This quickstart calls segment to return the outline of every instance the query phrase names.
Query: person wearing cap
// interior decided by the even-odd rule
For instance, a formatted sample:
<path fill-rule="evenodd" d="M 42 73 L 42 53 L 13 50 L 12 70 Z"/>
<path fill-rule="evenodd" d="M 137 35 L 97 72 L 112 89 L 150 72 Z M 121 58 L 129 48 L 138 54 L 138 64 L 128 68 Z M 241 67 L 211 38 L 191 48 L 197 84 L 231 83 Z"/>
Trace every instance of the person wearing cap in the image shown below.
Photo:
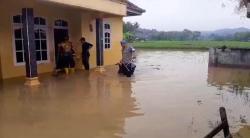
<path fill-rule="evenodd" d="M 89 50 L 94 46 L 90 43 L 86 42 L 86 40 L 83 36 L 80 40 L 80 41 L 82 45 L 82 63 L 84 66 L 85 70 L 89 70 L 90 69 L 89 60 L 90 55 Z"/>
<path fill-rule="evenodd" d="M 123 40 L 122 42 L 121 40 L 122 52 L 122 58 L 121 63 L 127 64 L 133 62 L 131 61 L 135 58 L 133 52 L 134 54 L 135 50 L 132 46 L 129 45 L 127 41 Z"/>
<path fill-rule="evenodd" d="M 119 68 L 120 66 L 118 73 L 121 74 L 127 75 L 129 78 L 132 74 L 133 75 L 134 70 L 136 66 L 133 63 L 133 59 L 135 58 L 134 53 L 135 53 L 135 49 L 133 47 L 129 45 L 127 41 L 123 40 L 122 42 L 121 40 L 122 52 L 122 58 L 119 64 Z"/>

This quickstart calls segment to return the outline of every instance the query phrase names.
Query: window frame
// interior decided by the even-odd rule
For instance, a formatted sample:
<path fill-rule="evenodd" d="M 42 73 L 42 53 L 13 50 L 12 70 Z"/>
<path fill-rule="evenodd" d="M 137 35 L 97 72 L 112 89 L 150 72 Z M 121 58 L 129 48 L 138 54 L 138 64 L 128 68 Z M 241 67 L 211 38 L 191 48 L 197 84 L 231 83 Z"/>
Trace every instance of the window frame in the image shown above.
<path fill-rule="evenodd" d="M 37 59 L 37 63 L 40 64 L 46 63 L 50 63 L 50 59 L 49 61 L 50 57 L 49 52 L 50 54 L 49 49 L 48 34 L 48 30 L 47 26 L 42 26 L 38 25 L 40 26 L 36 26 L 35 25 L 34 30 L 38 30 L 36 29 L 45 31 L 46 35 L 46 39 L 43 39 L 39 38 L 41 39 L 37 39 L 41 41 L 42 40 L 46 40 L 46 42 L 47 50 L 46 48 L 47 54 L 47 60 L 40 60 L 38 61 Z M 40 50 L 40 52 L 43 51 L 45 51 L 40 48 L 39 52 Z M 37 40 L 36 38 L 33 40 Z M 37 50 L 36 51 L 37 53 Z"/>
<path fill-rule="evenodd" d="M 104 51 L 109 50 L 113 49 L 112 48 L 112 24 L 109 22 L 104 20 L 103 23 L 103 47 Z M 107 43 L 105 41 L 106 38 L 105 35 L 107 33 L 111 34 L 110 35 L 109 40 L 110 38 L 110 42 L 108 44 L 111 46 L 108 48 L 105 47 L 105 46 Z M 105 29 L 105 25 L 107 24 L 111 27 L 109 29 Z"/>
<path fill-rule="evenodd" d="M 53 23 L 54 29 L 62 29 L 69 30 L 69 22 L 67 20 L 61 19 L 60 18 L 55 20 L 54 21 Z M 63 21 L 67 23 L 67 26 L 59 26 L 54 23 L 57 21 Z"/>
<path fill-rule="evenodd" d="M 25 65 L 25 61 L 24 48 L 22 52 L 23 52 L 23 62 L 17 62 L 17 53 L 16 55 L 17 51 L 16 48 L 16 44 L 15 40 L 16 42 L 15 31 L 17 29 L 23 29 L 22 21 L 21 23 L 14 23 L 14 17 L 17 16 L 23 16 L 19 14 L 15 14 L 17 15 L 11 16 L 12 30 L 12 46 L 14 65 L 17 66 L 21 66 Z M 22 43 L 23 41 L 23 35 L 22 37 Z M 23 46 L 23 43 L 22 44 Z"/>
<path fill-rule="evenodd" d="M 17 55 L 15 40 L 16 42 L 15 31 L 17 29 L 23 29 L 23 23 L 14 23 L 14 21 L 13 17 L 16 16 L 22 16 L 21 14 L 18 14 L 11 16 L 12 28 L 12 48 L 13 54 L 14 66 L 24 66 L 25 64 L 25 57 L 24 55 L 25 53 L 23 49 L 23 55 L 24 61 L 22 62 L 17 62 Z M 46 25 L 35 25 L 34 23 L 34 30 L 39 29 L 41 29 L 45 31 L 46 33 L 46 40 L 47 50 L 46 48 L 47 52 L 47 60 L 41 60 L 37 61 L 37 64 L 41 64 L 50 63 L 50 54 L 49 54 L 50 52 L 48 36 L 49 35 L 48 30 L 48 22 L 47 18 L 46 18 L 42 16 L 34 16 L 34 19 L 38 17 L 38 18 L 42 18 L 45 19 Z M 42 51 L 41 49 L 40 51 Z M 23 41 L 23 38 L 22 39 Z"/>
<path fill-rule="evenodd" d="M 48 25 L 48 21 L 46 17 L 42 16 L 34 16 L 34 20 L 36 18 L 41 18 L 45 20 L 45 25 L 35 25 L 34 23 L 34 31 L 38 29 L 43 30 L 45 31 L 46 35 L 46 42 L 47 50 L 46 48 L 47 52 L 47 60 L 41 60 L 37 61 L 37 64 L 43 64 L 50 63 L 50 53 L 49 55 L 50 51 L 48 50 L 50 50 L 49 46 L 49 42 L 48 37 L 49 39 L 48 34 L 49 36 Z M 40 53 L 42 50 L 43 49 L 40 49 Z M 35 38 L 34 40 L 36 40 Z M 37 50 L 36 51 L 37 53 Z"/>

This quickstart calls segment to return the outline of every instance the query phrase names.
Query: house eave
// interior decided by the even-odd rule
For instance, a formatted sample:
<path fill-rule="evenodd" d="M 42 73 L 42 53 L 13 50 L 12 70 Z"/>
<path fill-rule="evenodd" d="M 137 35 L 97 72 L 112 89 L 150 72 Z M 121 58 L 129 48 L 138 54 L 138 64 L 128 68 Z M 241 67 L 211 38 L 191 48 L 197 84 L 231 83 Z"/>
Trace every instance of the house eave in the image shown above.
<path fill-rule="evenodd" d="M 129 1 L 127 1 L 127 16 L 139 16 L 146 12 L 145 10 L 141 8 Z"/>
<path fill-rule="evenodd" d="M 139 16 L 143 14 L 143 13 L 137 11 L 133 11 L 128 9 L 127 12 L 127 16 Z"/>
<path fill-rule="evenodd" d="M 110 14 L 115 15 L 122 16 L 126 16 L 126 13 L 127 9 L 126 4 L 122 3 L 122 1 L 116 0 L 95 0 L 91 1 L 87 0 L 37 0 L 40 1 L 49 2 L 61 4 L 74 7 L 96 11 Z"/>

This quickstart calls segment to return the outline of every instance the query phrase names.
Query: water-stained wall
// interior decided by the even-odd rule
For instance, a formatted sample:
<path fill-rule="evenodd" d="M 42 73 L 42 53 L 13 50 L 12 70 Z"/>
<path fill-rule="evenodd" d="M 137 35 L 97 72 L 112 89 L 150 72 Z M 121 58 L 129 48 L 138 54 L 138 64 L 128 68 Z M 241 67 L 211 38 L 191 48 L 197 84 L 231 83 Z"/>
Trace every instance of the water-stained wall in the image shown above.
<path fill-rule="evenodd" d="M 220 48 L 211 48 L 209 51 L 209 65 L 212 66 L 218 66 L 235 67 L 250 68 L 250 49 L 232 48 L 234 49 L 224 48 L 226 49 Z"/>

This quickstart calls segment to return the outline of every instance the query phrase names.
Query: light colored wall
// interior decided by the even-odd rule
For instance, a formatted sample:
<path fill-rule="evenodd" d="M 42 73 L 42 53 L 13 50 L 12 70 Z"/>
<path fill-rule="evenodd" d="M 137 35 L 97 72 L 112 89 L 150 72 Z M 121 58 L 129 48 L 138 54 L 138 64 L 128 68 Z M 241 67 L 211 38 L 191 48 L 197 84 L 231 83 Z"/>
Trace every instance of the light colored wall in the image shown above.
<path fill-rule="evenodd" d="M 123 22 L 122 17 L 113 17 L 111 18 L 104 18 L 103 20 L 111 25 L 111 39 L 112 43 L 111 45 L 111 49 L 108 49 L 104 50 L 104 65 L 114 65 L 114 64 L 118 63 L 121 58 L 121 50 L 120 41 L 122 40 L 123 36 L 123 29 L 122 31 Z M 90 14 L 84 14 L 83 12 L 82 17 L 82 32 L 83 32 L 82 36 L 86 38 L 86 40 L 94 45 L 94 46 L 90 51 L 90 64 L 91 68 L 92 68 L 96 67 L 96 27 L 95 16 L 94 16 Z M 90 24 L 93 26 L 93 32 L 91 32 L 89 28 Z"/>
<path fill-rule="evenodd" d="M 3 42 L 1 38 L 3 38 L 3 33 L 2 34 L 1 32 L 3 32 L 3 28 L 2 28 L 0 24 L 0 79 L 1 81 L 2 77 L 2 70 L 1 57 L 1 47 L 3 44 Z M 1 12 L 0 15 L 1 17 Z M 1 9 L 1 5 L 0 7 Z"/>
<path fill-rule="evenodd" d="M 80 26 L 81 28 L 80 12 L 66 7 L 61 8 L 56 6 L 37 3 L 31 0 L 26 0 L 25 2 L 17 0 L 10 0 L 6 1 L 1 1 L 2 8 L 1 9 L 1 14 L 2 19 L 0 23 L 1 32 L 0 33 L 1 38 L 2 38 L 0 47 L 1 49 L 2 77 L 3 79 L 10 78 L 20 76 L 25 76 L 25 66 L 15 66 L 14 64 L 13 45 L 13 31 L 12 16 L 17 14 L 21 14 L 21 9 L 24 7 L 29 7 L 34 8 L 34 12 L 35 16 L 39 16 L 47 18 L 48 30 L 48 45 L 50 58 L 49 63 L 39 64 L 38 67 L 38 72 L 40 73 L 51 72 L 55 66 L 54 47 L 54 32 L 53 34 L 54 26 L 54 21 L 60 18 L 70 22 L 69 23 L 69 31 L 71 40 L 75 45 L 79 44 L 79 39 L 81 35 Z"/>
<path fill-rule="evenodd" d="M 222 66 L 237 67 L 241 67 L 250 68 L 250 50 L 248 49 L 225 49 L 225 51 L 222 51 L 222 49 L 214 48 L 210 48 L 209 53 L 209 65 L 212 66 Z"/>
<path fill-rule="evenodd" d="M 111 45 L 111 49 L 108 49 L 104 50 L 104 65 L 111 65 L 115 64 L 119 62 L 121 58 L 121 49 L 120 42 L 123 38 L 123 21 L 121 17 L 118 17 L 114 18 L 107 18 L 103 20 L 111 24 L 111 40 L 112 44 Z"/>
<path fill-rule="evenodd" d="M 48 30 L 48 43 L 50 62 L 38 65 L 38 73 L 44 73 L 53 71 L 55 65 L 54 48 L 54 32 L 53 34 L 54 26 L 54 21 L 58 19 L 63 19 L 69 22 L 69 32 L 70 38 L 76 48 L 77 58 L 76 68 L 82 68 L 81 59 L 81 48 L 80 44 L 79 39 L 82 36 L 86 37 L 87 40 L 95 46 L 90 50 L 91 55 L 90 60 L 91 69 L 92 68 L 96 67 L 96 44 L 95 19 L 100 16 L 93 12 L 80 10 L 76 8 L 54 4 L 48 3 L 37 3 L 36 1 L 32 0 L 18 1 L 20 0 L 9 0 L 7 1 L 0 1 L 1 16 L 0 29 L 0 73 L 0 77 L 4 79 L 16 77 L 21 76 L 25 76 L 25 66 L 14 66 L 14 60 L 15 56 L 13 54 L 13 31 L 12 16 L 17 14 L 21 14 L 21 9 L 25 7 L 34 8 L 34 12 L 35 16 L 39 16 L 47 18 Z M 104 19 L 109 21 L 112 26 L 112 49 L 104 51 L 104 59 L 105 65 L 109 65 L 117 63 L 121 57 L 121 50 L 119 42 L 122 38 L 122 17 L 116 17 L 112 18 Z M 90 23 L 93 27 L 92 33 L 89 28 Z"/>
<path fill-rule="evenodd" d="M 90 13 L 82 13 L 81 20 L 82 18 L 81 27 L 82 37 L 85 37 L 87 42 L 91 43 L 92 45 L 93 43 L 93 47 L 94 48 L 90 49 L 90 68 L 92 68 L 96 67 L 96 31 L 95 22 L 96 24 L 95 20 L 96 20 L 95 16 Z M 79 47 L 78 51 L 79 51 L 78 55 L 81 55 L 81 47 Z M 93 28 L 92 32 L 91 33 L 90 26 L 91 24 Z M 80 63 L 79 63 L 82 68 L 82 66 L 81 61 Z M 79 57 L 81 58 L 81 56 Z M 79 59 L 81 60 L 83 59 Z"/>
<path fill-rule="evenodd" d="M 116 0 L 110 1 L 112 0 L 46 0 L 44 1 L 49 1 L 58 3 L 70 5 L 75 6 L 92 10 L 94 10 L 117 15 L 124 16 L 126 15 L 126 5 L 118 2 L 113 2 Z"/>
<path fill-rule="evenodd" d="M 0 81 L 2 78 L 2 68 L 1 59 L 1 55 L 2 51 L 1 53 L 2 48 L 1 48 L 4 44 L 3 37 L 4 39 L 4 33 L 3 35 L 4 29 L 1 22 L 0 23 Z M 0 3 L 0 9 L 3 9 L 3 5 L 1 0 Z M 3 12 L 0 12 L 0 17 L 3 17 Z"/>

